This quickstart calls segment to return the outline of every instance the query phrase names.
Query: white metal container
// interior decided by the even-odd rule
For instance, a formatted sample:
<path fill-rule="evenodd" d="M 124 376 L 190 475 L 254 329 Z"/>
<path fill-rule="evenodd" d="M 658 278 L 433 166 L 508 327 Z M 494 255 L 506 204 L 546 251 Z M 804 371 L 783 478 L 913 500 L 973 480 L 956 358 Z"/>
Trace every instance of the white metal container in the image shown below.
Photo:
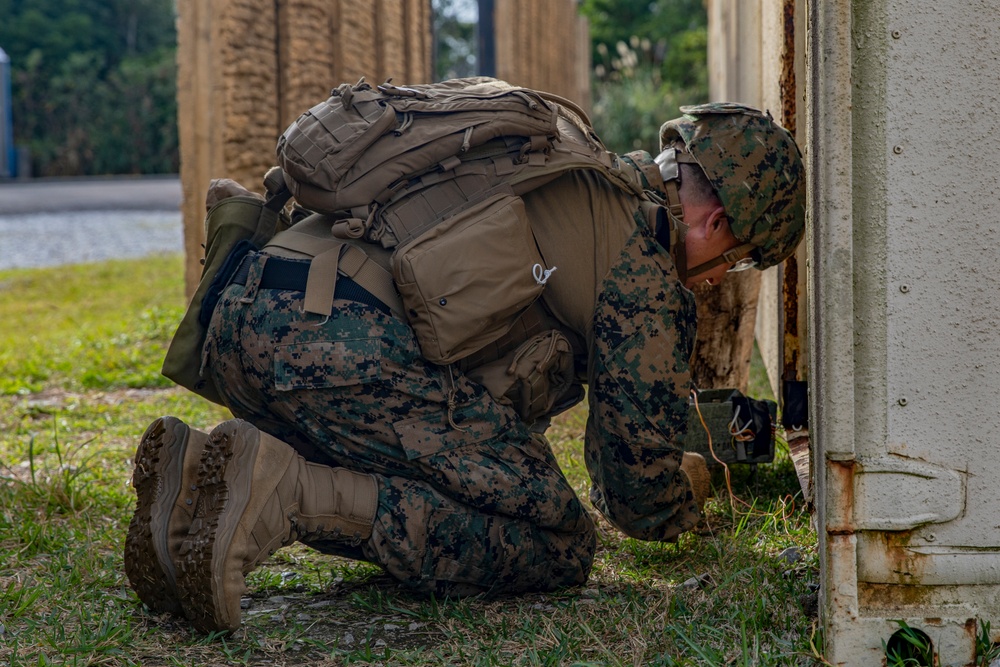
<path fill-rule="evenodd" d="M 942 665 L 973 665 L 978 622 L 987 620 L 1000 629 L 1000 0 L 946 2 L 923 0 L 810 0 L 808 125 L 811 226 L 810 275 L 811 360 L 810 403 L 823 582 L 821 600 L 827 659 L 835 665 L 885 665 L 885 646 L 903 620 L 932 639 Z"/>

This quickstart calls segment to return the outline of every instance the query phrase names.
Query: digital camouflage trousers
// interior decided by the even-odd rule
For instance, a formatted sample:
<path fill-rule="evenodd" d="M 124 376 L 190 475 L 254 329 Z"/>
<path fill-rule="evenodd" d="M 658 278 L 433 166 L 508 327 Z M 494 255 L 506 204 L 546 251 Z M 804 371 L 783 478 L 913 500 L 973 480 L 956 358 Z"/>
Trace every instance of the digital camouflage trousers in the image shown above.
<path fill-rule="evenodd" d="M 379 487 L 378 508 L 372 538 L 357 547 L 333 542 L 309 544 L 323 551 L 378 563 L 391 575 L 416 591 L 440 596 L 549 590 L 586 581 L 596 545 L 594 523 L 563 475 L 545 439 L 529 431 L 510 409 L 495 402 L 485 389 L 459 373 L 424 361 L 408 324 L 367 304 L 337 299 L 329 317 L 303 312 L 303 292 L 258 287 L 266 255 L 252 256 L 246 285 L 230 284 L 216 308 L 209 329 L 204 364 L 234 415 L 291 444 L 308 460 L 376 475 Z"/>

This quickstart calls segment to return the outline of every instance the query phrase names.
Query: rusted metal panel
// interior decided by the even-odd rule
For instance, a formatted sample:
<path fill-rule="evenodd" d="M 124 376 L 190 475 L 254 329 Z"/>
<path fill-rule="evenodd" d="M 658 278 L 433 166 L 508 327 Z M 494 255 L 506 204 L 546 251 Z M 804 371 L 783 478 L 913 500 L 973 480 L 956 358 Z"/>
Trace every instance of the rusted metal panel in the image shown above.
<path fill-rule="evenodd" d="M 761 279 L 760 271 L 747 271 L 729 276 L 721 285 L 713 286 L 702 284 L 693 286 L 697 306 L 698 330 L 691 364 L 692 380 L 700 389 L 735 388 L 745 391 L 749 378 L 749 367 L 753 349 L 754 333 L 757 317 L 757 300 Z"/>
<path fill-rule="evenodd" d="M 793 255 L 784 262 L 781 283 L 782 290 L 783 354 L 783 363 L 781 375 L 783 380 L 794 380 L 798 379 L 799 356 L 803 342 L 800 334 L 799 319 L 798 258 Z"/>

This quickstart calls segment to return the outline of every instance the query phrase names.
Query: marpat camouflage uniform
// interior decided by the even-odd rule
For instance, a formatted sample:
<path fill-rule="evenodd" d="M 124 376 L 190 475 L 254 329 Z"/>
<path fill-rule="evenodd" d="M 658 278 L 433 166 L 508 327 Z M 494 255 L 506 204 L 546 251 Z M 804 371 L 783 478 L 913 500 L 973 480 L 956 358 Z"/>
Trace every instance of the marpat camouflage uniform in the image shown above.
<path fill-rule="evenodd" d="M 496 401 L 485 388 L 452 368 L 433 365 L 422 358 L 411 328 L 403 321 L 363 303 L 336 299 L 329 318 L 302 312 L 303 293 L 258 288 L 267 253 L 252 255 L 246 285 L 230 284 L 213 315 L 205 351 L 205 366 L 234 414 L 296 447 L 307 459 L 375 474 L 379 483 L 379 505 L 372 538 L 357 546 L 334 542 L 311 545 L 324 551 L 377 563 L 414 590 L 441 595 L 549 590 L 586 581 L 597 545 L 593 520 L 561 472 L 544 437 L 532 432 L 512 408 Z M 680 284 L 669 253 L 657 241 L 634 200 L 587 172 L 574 172 L 524 197 L 546 265 L 559 267 L 543 297 L 570 335 L 587 343 L 580 371 L 590 387 L 585 452 L 595 506 L 624 533 L 647 540 L 670 540 L 696 524 L 699 514 L 686 480 L 679 472 L 689 387 L 688 363 L 695 334 L 693 296 Z M 559 234 L 545 236 L 546 225 L 574 228 L 594 256 L 559 253 Z M 581 282 L 556 288 L 561 272 Z M 559 294 L 575 295 L 569 304 L 559 303 Z M 566 261 L 578 262 L 585 268 L 575 273 Z"/>

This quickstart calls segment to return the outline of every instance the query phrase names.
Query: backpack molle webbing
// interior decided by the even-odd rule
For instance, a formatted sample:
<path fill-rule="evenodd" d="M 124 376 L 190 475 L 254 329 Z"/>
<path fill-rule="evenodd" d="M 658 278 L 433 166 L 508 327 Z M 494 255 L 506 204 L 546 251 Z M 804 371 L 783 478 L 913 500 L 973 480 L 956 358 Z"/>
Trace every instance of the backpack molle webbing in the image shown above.
<path fill-rule="evenodd" d="M 584 112 L 568 100 L 485 77 L 475 77 L 399 88 L 388 83 L 374 88 L 362 80 L 353 86 L 344 84 L 332 91 L 331 96 L 302 115 L 284 132 L 277 145 L 278 160 L 294 198 L 306 209 L 333 214 L 352 211 L 356 218 L 367 218 L 371 204 L 384 204 L 408 192 L 452 177 L 443 175 L 471 161 L 495 163 L 493 176 L 509 183 L 529 182 L 518 194 L 534 188 L 572 168 L 601 169 L 619 186 L 641 195 L 634 179 L 618 175 L 611 155 L 595 135 Z M 490 143 L 486 151 L 474 150 Z"/>
<path fill-rule="evenodd" d="M 352 209 L 386 197 L 386 189 L 394 182 L 496 138 L 505 135 L 535 137 L 536 145 L 548 145 L 557 138 L 558 105 L 548 103 L 540 94 L 495 80 L 479 77 L 411 87 L 396 87 L 387 82 L 376 89 L 362 80 L 353 86 L 344 84 L 331 92 L 330 98 L 307 111 L 287 129 L 278 142 L 278 157 L 293 195 L 307 209 L 329 213 Z"/>

